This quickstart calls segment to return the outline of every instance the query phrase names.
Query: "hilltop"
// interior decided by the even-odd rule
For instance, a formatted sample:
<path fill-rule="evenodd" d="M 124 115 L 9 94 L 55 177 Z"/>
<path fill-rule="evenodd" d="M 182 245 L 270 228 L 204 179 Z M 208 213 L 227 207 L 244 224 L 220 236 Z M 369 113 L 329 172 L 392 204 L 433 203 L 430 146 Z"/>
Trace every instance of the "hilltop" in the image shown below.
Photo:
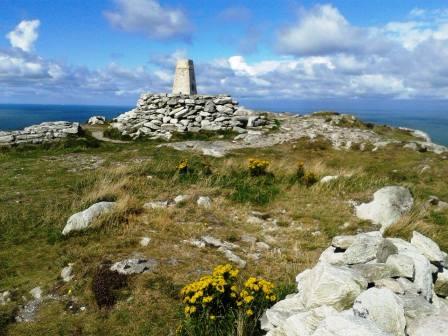
<path fill-rule="evenodd" d="M 197 124 L 209 127 L 222 122 L 225 129 L 203 129 L 181 133 L 173 132 L 171 137 L 154 135 L 156 123 L 146 136 L 135 137 L 115 131 L 109 124 L 83 125 L 77 135 L 69 134 L 56 142 L 0 147 L 0 295 L 0 334 L 13 335 L 174 335 L 182 319 L 181 288 L 213 270 L 216 265 L 230 263 L 240 268 L 242 275 L 261 277 L 277 285 L 279 299 L 296 291 L 295 276 L 314 265 L 336 236 L 357 234 L 382 229 L 384 235 L 410 240 L 415 230 L 432 239 L 443 251 L 448 251 L 448 227 L 447 149 L 431 142 L 426 135 L 416 131 L 366 123 L 352 116 L 326 112 L 303 116 L 247 111 L 238 116 L 240 125 L 232 125 L 231 112 L 222 107 L 223 119 Z M 400 212 L 385 226 L 357 210 L 361 204 L 369 204 L 375 192 L 387 186 L 402 187 L 409 192 L 412 202 L 407 205 L 399 205 Z M 115 278 L 109 301 L 102 307 L 98 286 L 107 286 L 110 266 L 117 270 L 133 274 Z M 99 203 L 98 213 L 84 230 L 64 230 L 68 222 L 70 228 L 79 226 L 82 220 L 71 216 Z M 172 124 L 180 125 L 185 111 Z M 115 142 L 106 141 L 110 136 Z"/>

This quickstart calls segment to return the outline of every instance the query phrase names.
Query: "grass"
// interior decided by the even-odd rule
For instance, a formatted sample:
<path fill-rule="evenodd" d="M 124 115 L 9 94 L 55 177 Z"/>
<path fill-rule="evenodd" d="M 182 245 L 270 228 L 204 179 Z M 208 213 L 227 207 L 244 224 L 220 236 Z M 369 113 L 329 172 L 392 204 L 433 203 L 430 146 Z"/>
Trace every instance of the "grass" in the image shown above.
<path fill-rule="evenodd" d="M 312 143 L 302 140 L 269 148 L 239 150 L 224 158 L 209 158 L 193 153 L 158 147 L 156 142 L 145 141 L 126 144 L 99 143 L 87 134 L 80 140 L 73 139 L 50 146 L 29 146 L 0 151 L 0 292 L 10 289 L 17 303 L 34 287 L 41 286 L 45 292 L 62 297 L 43 304 L 34 322 L 21 324 L 10 323 L 10 316 L 18 304 L 13 304 L 0 310 L 0 334 L 15 335 L 173 335 L 180 321 L 178 289 L 226 260 L 215 248 L 197 248 L 182 242 L 207 234 L 240 245 L 234 252 L 249 261 L 243 274 L 263 277 L 278 284 L 285 295 L 294 289 L 294 278 L 297 273 L 315 263 L 321 252 L 335 235 L 374 229 L 372 225 L 355 217 L 348 201 L 368 201 L 377 189 L 387 185 L 402 185 L 410 188 L 416 200 L 415 210 L 389 230 L 388 234 L 409 237 L 415 227 L 434 239 L 444 250 L 448 250 L 448 212 L 425 208 L 425 202 L 431 194 L 448 201 L 446 161 L 433 153 L 419 153 L 392 146 L 373 152 L 333 150 L 323 139 Z M 117 293 L 115 305 L 108 309 L 100 309 L 95 302 L 92 281 L 99 266 L 106 261 L 119 261 L 135 253 L 159 260 L 157 272 L 128 277 L 126 287 Z M 118 201 L 118 205 L 113 213 L 99 218 L 91 229 L 65 237 L 60 234 L 68 217 L 100 200 Z M 298 160 L 304 162 L 304 168 L 320 177 L 330 175 L 345 176 L 326 185 L 318 184 L 308 187 L 294 180 Z M 147 201 L 171 199 L 180 194 L 187 194 L 193 197 L 180 206 L 158 210 L 144 210 L 143 205 Z M 243 234 L 249 234 L 273 247 L 256 262 L 250 260 L 247 254 L 255 252 L 253 246 L 240 240 Z M 250 156 L 270 161 L 269 174 L 251 177 L 246 167 Z M 266 226 L 246 222 L 251 210 L 266 211 L 279 225 L 267 222 Z M 74 261 L 74 280 L 66 284 L 59 279 L 61 268 Z M 67 310 L 68 290 L 73 298 L 87 309 L 76 313 Z M 212 207 L 208 210 L 197 207 L 196 198 L 203 195 L 212 197 Z M 189 174 L 178 174 L 176 167 L 182 159 L 189 160 Z M 144 235 L 152 238 L 148 247 L 139 246 L 139 241 Z M 430 171 L 420 174 L 423 165 L 431 165 Z M 403 136 L 390 129 L 398 137 Z"/>

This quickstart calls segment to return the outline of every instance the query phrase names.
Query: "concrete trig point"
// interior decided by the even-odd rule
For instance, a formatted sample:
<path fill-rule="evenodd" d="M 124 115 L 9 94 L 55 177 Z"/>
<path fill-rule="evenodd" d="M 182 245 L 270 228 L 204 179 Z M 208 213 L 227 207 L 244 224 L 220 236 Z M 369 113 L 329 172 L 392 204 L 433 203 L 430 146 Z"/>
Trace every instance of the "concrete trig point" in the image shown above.
<path fill-rule="evenodd" d="M 173 85 L 173 89 L 172 94 L 180 94 L 193 95 L 197 94 L 196 80 L 195 79 L 194 65 L 192 60 L 187 60 L 178 60 L 176 66 L 175 76 Z"/>

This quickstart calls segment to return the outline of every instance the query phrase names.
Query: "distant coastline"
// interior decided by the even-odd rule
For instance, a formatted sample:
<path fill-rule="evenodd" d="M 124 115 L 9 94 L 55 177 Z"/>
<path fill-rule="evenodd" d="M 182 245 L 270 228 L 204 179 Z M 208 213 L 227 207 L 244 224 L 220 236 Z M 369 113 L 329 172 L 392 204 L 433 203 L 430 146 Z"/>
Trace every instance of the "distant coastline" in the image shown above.
<path fill-rule="evenodd" d="M 91 115 L 103 115 L 110 119 L 133 108 L 132 106 L 58 105 L 10 104 L 0 104 L 0 130 L 8 130 L 21 129 L 28 126 L 46 121 L 59 121 L 57 120 L 85 122 Z M 364 121 L 380 124 L 385 124 L 397 127 L 406 127 L 421 130 L 429 134 L 433 142 L 447 146 L 448 144 L 448 113 L 425 111 L 425 113 L 418 112 L 400 111 L 393 112 L 381 110 L 357 110 L 346 109 L 335 111 L 355 115 Z M 281 109 L 269 108 L 265 110 L 276 112 L 288 112 L 302 114 L 306 114 L 316 111 L 311 109 L 307 110 Z"/>

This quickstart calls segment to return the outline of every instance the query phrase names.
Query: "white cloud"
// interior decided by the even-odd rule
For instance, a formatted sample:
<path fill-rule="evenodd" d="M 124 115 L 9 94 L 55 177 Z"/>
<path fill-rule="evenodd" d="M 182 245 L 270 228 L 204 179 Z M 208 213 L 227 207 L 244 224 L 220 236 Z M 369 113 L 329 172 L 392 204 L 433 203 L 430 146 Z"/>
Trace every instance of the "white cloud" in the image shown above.
<path fill-rule="evenodd" d="M 296 23 L 287 27 L 281 31 L 278 38 L 279 48 L 282 52 L 289 54 L 302 55 L 316 55 L 337 53 L 362 48 L 366 32 L 352 26 L 349 23 L 336 8 L 330 5 L 319 5 L 308 11 L 303 10 Z"/>
<path fill-rule="evenodd" d="M 22 50 L 26 52 L 30 52 L 33 48 L 33 46 L 39 35 L 38 34 L 37 30 L 40 25 L 40 20 L 33 20 L 29 21 L 25 20 L 19 23 L 13 31 L 9 32 L 6 36 L 10 42 L 11 46 Z"/>
<path fill-rule="evenodd" d="M 142 33 L 151 38 L 160 40 L 177 38 L 186 40 L 190 40 L 192 30 L 191 25 L 186 15 L 182 10 L 164 7 L 162 7 L 157 0 L 115 0 L 118 9 L 111 11 L 106 11 L 104 14 L 108 21 L 116 28 L 129 32 Z"/>

